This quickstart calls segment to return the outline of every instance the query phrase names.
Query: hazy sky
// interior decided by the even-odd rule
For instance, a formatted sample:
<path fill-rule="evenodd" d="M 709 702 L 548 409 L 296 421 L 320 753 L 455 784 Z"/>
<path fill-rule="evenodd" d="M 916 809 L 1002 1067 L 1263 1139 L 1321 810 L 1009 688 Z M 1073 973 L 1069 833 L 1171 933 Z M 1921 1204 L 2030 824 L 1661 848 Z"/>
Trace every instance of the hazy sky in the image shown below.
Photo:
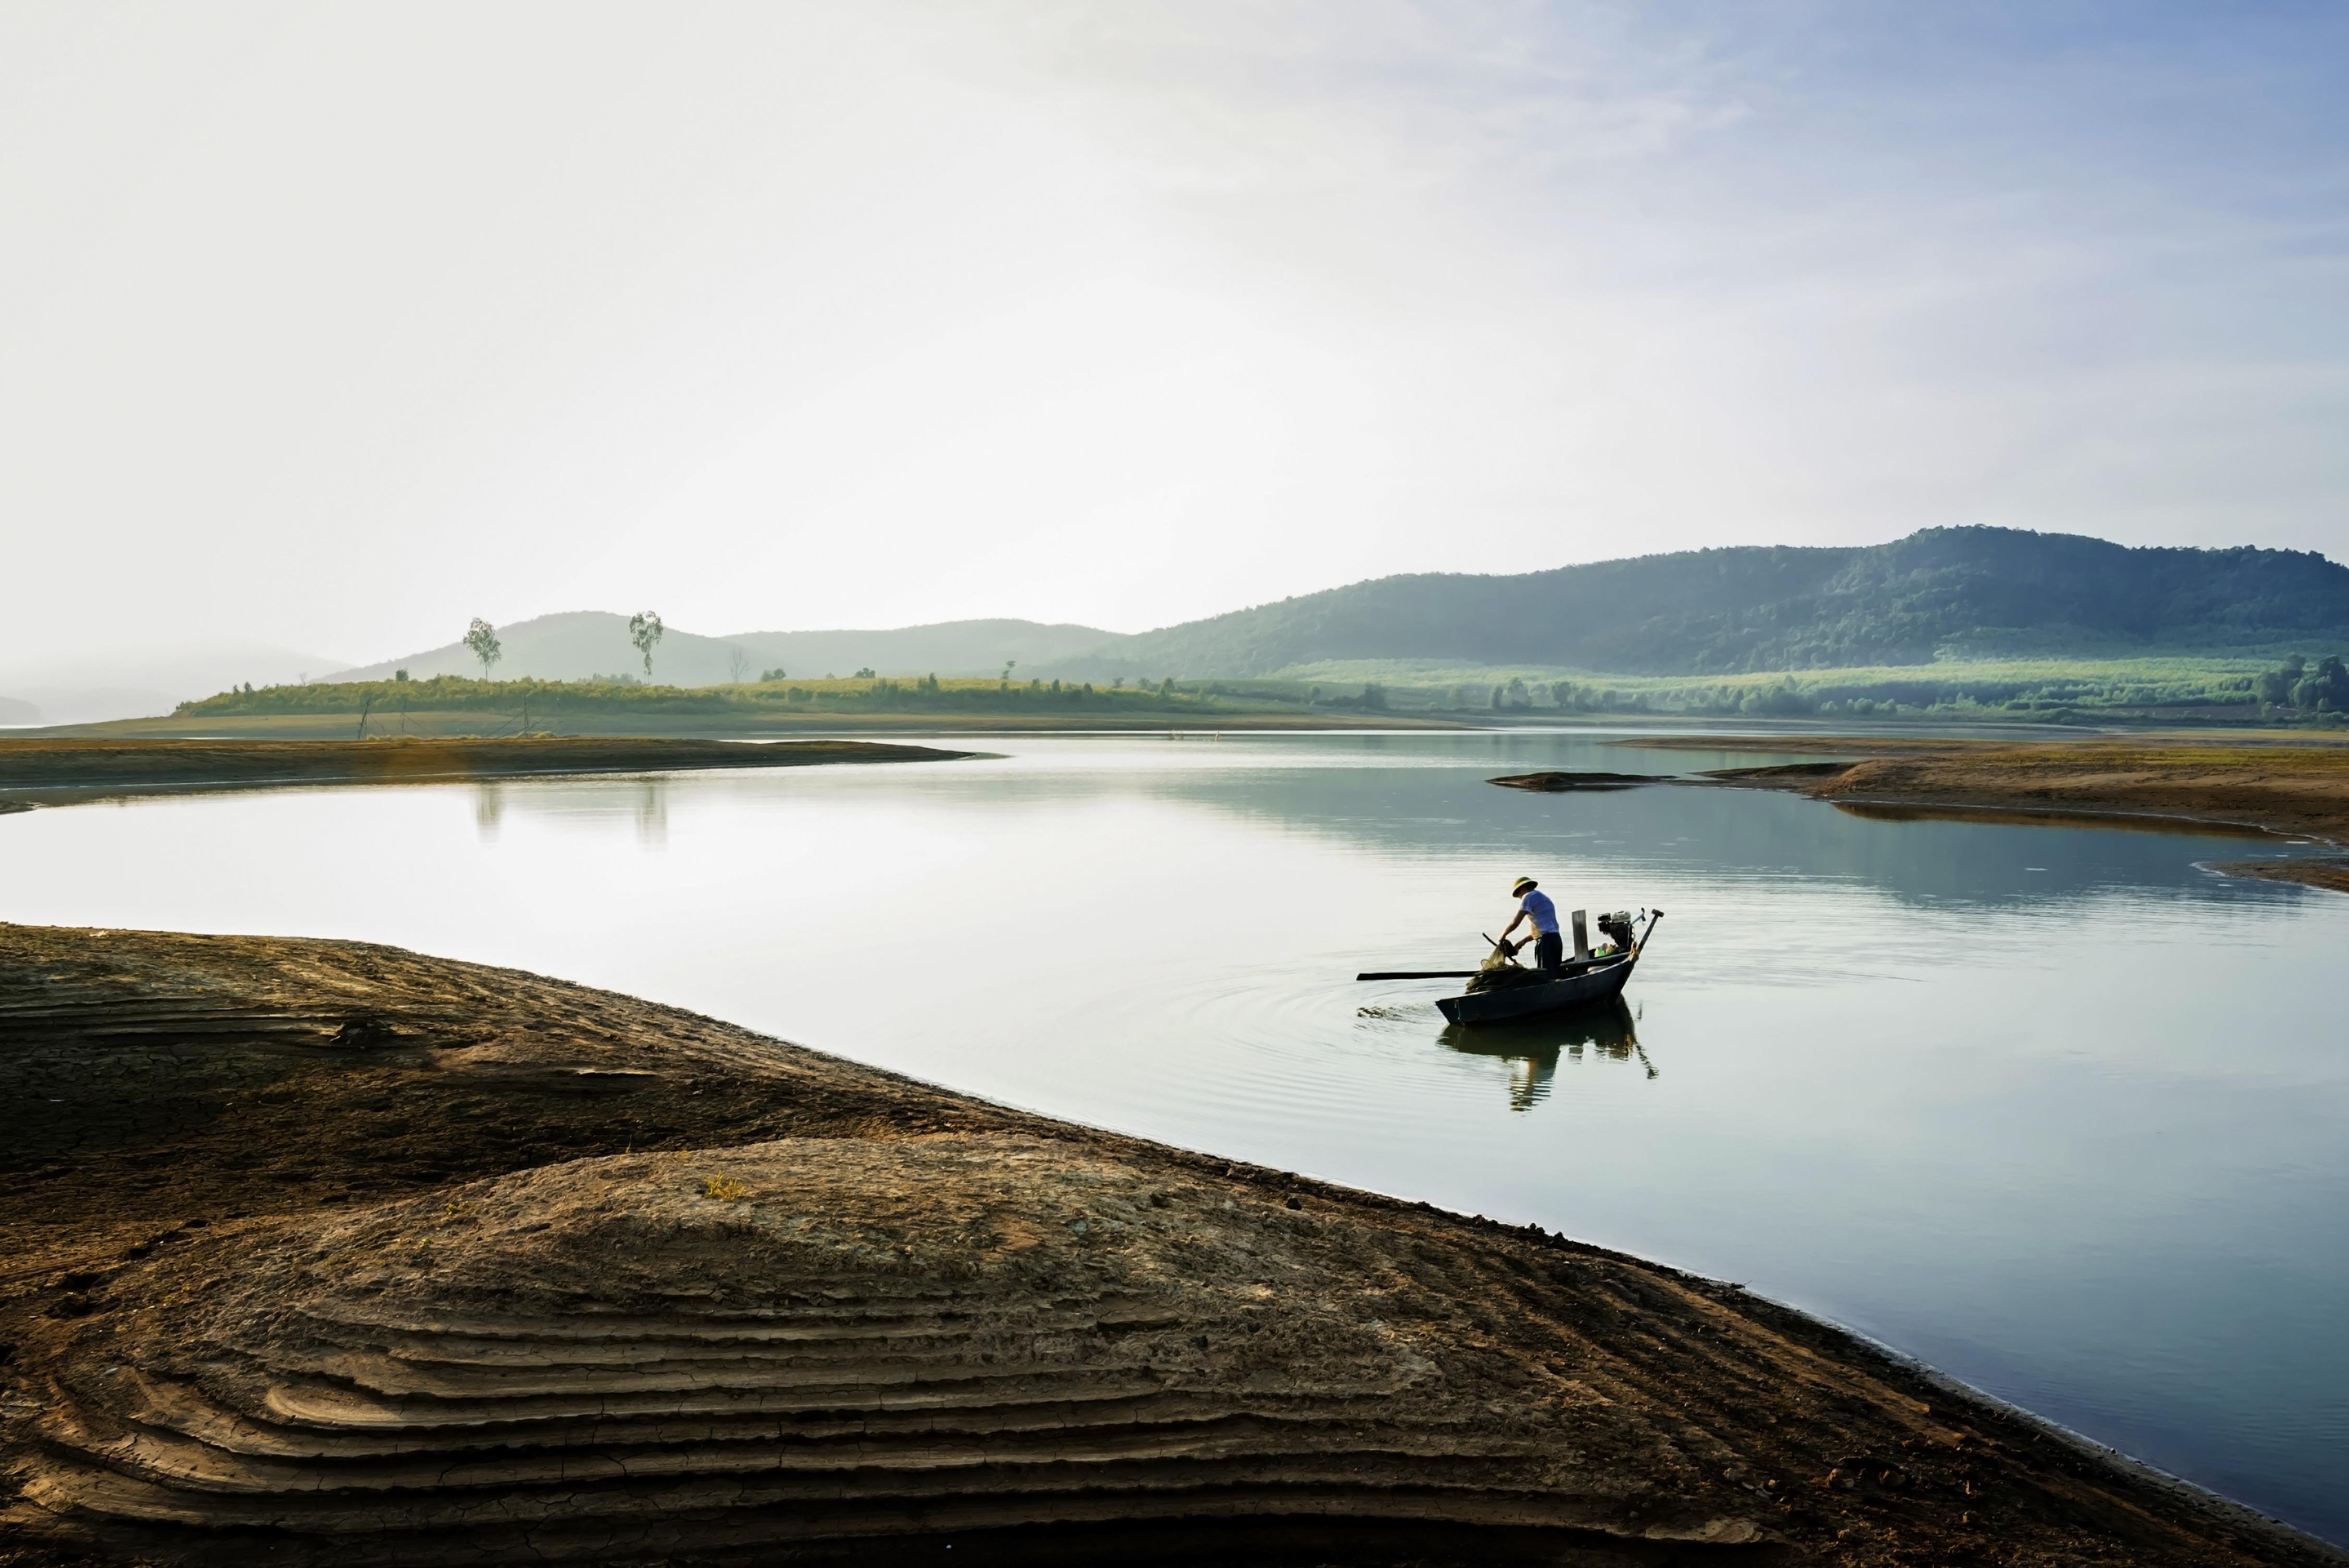
<path fill-rule="evenodd" d="M 707 633 L 1011 614 L 1135 629 L 1397 570 L 1505 571 L 1704 543 L 1879 541 L 1924 524 L 1989 521 L 2155 542 L 2260 542 L 2349 553 L 2349 7 L 2329 4 L 1399 4 L 1399 0 L 763 4 L 0 4 L 0 557 L 18 648 L 263 639 L 362 661 L 452 638 L 468 616 L 647 607 Z"/>

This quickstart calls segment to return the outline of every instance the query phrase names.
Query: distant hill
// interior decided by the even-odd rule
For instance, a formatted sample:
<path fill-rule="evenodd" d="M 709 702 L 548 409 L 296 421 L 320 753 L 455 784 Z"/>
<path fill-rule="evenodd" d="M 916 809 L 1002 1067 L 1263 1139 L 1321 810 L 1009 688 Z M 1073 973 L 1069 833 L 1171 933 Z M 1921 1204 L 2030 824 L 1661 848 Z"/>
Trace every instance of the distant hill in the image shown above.
<path fill-rule="evenodd" d="M 1092 650 L 1118 640 L 1118 634 L 1094 628 L 1011 620 L 976 620 L 886 630 L 763 632 L 713 637 L 669 627 L 654 651 L 654 678 L 662 683 L 693 687 L 755 677 L 776 666 L 804 678 L 870 668 L 885 676 L 996 675 L 1009 660 L 1024 667 Z M 593 611 L 548 614 L 498 628 L 503 653 L 492 674 L 502 679 L 574 680 L 610 675 L 642 674 L 642 660 L 628 638 L 626 616 Z M 479 675 L 480 665 L 460 641 L 335 676 L 337 682 L 382 679 L 403 668 L 419 681 L 439 675 Z"/>
<path fill-rule="evenodd" d="M 1941 658 L 2123 656 L 2349 649 L 2349 570 L 2314 553 L 2255 549 L 2131 548 L 2085 537 L 1988 528 L 1930 529 L 1884 545 L 1860 547 L 1742 547 L 1653 555 L 1516 575 L 1416 574 L 1377 579 L 1138 634 L 1016 620 L 975 620 L 884 630 L 753 632 L 714 637 L 671 628 L 656 649 L 654 679 L 684 686 L 718 685 L 780 667 L 802 679 L 871 668 L 885 676 L 994 675 L 1014 660 L 1019 675 L 1076 679 L 1248 677 L 1340 661 L 1420 660 L 1665 676 L 1923 664 Z M 502 626 L 498 677 L 564 680 L 642 672 L 621 614 L 575 611 Z M 480 673 L 470 653 L 457 643 L 333 676 L 336 681 Z"/>
<path fill-rule="evenodd" d="M 1323 661 L 1422 659 L 1661 675 L 1922 664 L 1942 656 L 2126 655 L 2349 645 L 2349 570 L 2314 553 L 2254 549 L 2129 548 L 2090 538 L 1989 528 L 1929 529 L 1886 545 L 1840 548 L 1742 547 L 1663 554 L 1510 576 L 1425 574 L 1381 578 L 1121 639 L 1066 665 L 1066 673 L 1199 677 L 1262 676 Z"/>
<path fill-rule="evenodd" d="M 1010 660 L 1024 669 L 1091 653 L 1124 641 L 1121 634 L 1082 625 L 999 619 L 955 622 L 878 631 L 761 632 L 740 634 L 726 640 L 757 650 L 763 666 L 781 666 L 798 676 L 848 675 L 864 666 L 884 676 L 938 675 L 942 676 L 995 675 Z"/>
<path fill-rule="evenodd" d="M 641 658 L 628 639 L 626 616 L 607 612 L 585 611 L 547 614 L 497 628 L 503 653 L 492 673 L 501 679 L 575 680 L 595 676 L 642 673 Z M 655 650 L 656 676 L 662 682 L 681 685 L 718 684 L 732 678 L 728 647 L 722 640 L 669 628 Z M 343 672 L 333 677 L 337 683 L 389 678 L 397 669 L 406 669 L 418 681 L 440 675 L 481 675 L 481 666 L 460 640 L 392 660 Z M 743 649 L 746 663 L 756 656 Z"/>

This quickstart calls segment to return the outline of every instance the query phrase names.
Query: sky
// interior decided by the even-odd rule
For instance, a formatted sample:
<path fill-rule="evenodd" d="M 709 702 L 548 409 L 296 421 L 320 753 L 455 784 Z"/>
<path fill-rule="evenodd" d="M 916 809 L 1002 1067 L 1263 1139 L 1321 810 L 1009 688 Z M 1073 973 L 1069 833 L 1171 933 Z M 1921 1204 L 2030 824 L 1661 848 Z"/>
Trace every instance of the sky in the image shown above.
<path fill-rule="evenodd" d="M 2349 9 L 2328 4 L 1485 3 L 1481 0 L 849 0 L 833 3 L 143 4 L 0 0 L 0 562 L 16 660 L 95 665 L 140 651 L 263 644 L 356 664 L 450 641 L 470 617 L 647 607 L 705 634 L 1012 615 L 1133 631 L 1392 572 L 1510 572 L 1703 545 L 1879 542 L 1930 524 L 1995 523 L 2162 544 L 2261 544 L 2348 554 Z"/>

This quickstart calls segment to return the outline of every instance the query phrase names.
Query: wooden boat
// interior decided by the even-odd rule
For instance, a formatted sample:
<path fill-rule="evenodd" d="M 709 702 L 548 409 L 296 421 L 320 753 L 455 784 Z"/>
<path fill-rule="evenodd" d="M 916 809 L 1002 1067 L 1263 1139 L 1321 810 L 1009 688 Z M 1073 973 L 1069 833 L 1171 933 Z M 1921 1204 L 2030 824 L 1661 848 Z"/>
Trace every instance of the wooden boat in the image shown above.
<path fill-rule="evenodd" d="M 1466 1026 L 1524 1018 L 1613 1000 L 1620 995 L 1662 912 L 1652 911 L 1630 951 L 1588 960 L 1570 960 L 1560 967 L 1555 979 L 1439 998 L 1436 1005 L 1449 1023 Z"/>

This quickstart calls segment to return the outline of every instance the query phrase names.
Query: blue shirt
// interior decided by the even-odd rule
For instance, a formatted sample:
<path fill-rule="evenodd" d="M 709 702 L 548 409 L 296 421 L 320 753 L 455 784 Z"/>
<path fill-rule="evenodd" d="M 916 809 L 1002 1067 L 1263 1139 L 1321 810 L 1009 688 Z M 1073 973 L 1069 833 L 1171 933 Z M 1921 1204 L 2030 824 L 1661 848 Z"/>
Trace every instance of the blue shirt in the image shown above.
<path fill-rule="evenodd" d="M 1555 906 L 1550 899 L 1537 888 L 1526 892 L 1521 901 L 1521 909 L 1531 915 L 1536 931 L 1539 934 L 1557 934 L 1559 930 Z"/>

